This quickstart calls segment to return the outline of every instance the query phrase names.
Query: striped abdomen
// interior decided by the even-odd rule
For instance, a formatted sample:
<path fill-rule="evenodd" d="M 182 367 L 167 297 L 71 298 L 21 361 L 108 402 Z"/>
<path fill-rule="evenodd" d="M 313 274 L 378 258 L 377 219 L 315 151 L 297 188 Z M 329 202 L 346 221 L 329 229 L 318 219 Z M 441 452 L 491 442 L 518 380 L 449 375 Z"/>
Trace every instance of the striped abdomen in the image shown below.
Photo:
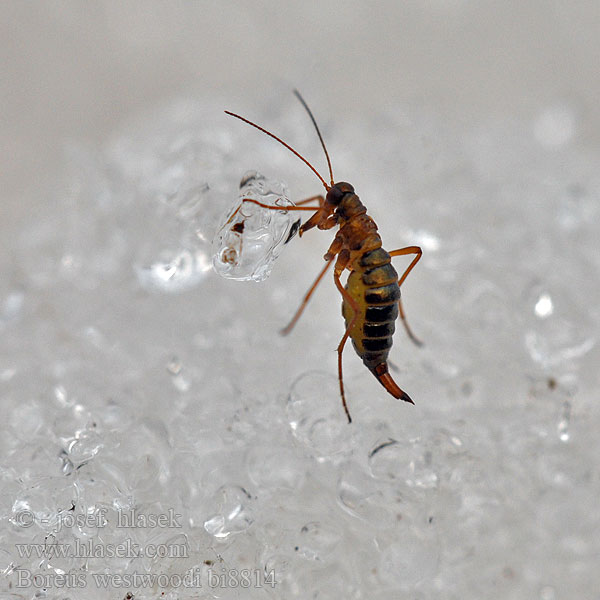
<path fill-rule="evenodd" d="M 378 248 L 363 255 L 355 261 L 347 281 L 346 288 L 359 307 L 359 313 L 354 325 L 350 331 L 350 335 L 355 350 L 369 369 L 374 372 L 376 368 L 386 362 L 393 341 L 392 337 L 395 330 L 395 321 L 398 316 L 398 302 L 400 298 L 400 289 L 398 285 L 398 274 L 391 264 L 391 257 L 384 249 Z M 342 305 L 342 311 L 347 326 L 354 315 L 354 310 L 345 300 Z"/>

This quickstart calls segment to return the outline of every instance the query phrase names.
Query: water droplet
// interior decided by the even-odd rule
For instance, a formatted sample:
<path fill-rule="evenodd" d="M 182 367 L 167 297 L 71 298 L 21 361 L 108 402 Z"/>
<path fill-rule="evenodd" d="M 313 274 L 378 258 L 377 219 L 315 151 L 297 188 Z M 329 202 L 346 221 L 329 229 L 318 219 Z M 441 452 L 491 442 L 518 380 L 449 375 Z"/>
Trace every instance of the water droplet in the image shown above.
<path fill-rule="evenodd" d="M 407 236 L 425 251 L 432 252 L 439 250 L 441 243 L 439 237 L 426 230 L 420 229 L 418 230 L 410 230 Z"/>
<path fill-rule="evenodd" d="M 194 252 L 187 250 L 179 250 L 172 252 L 166 250 L 161 253 L 159 259 L 148 265 L 136 268 L 138 279 L 145 288 L 175 293 L 188 289 L 196 285 L 211 268 L 208 256 L 201 250 Z"/>
<path fill-rule="evenodd" d="M 176 356 L 170 359 L 170 360 L 167 364 L 167 369 L 169 373 L 173 375 L 177 375 L 180 373 L 181 369 L 181 364 Z"/>
<path fill-rule="evenodd" d="M 300 539 L 297 552 L 301 556 L 310 560 L 320 561 L 332 554 L 341 539 L 341 535 L 338 531 L 318 522 L 310 522 L 303 526 L 300 531 Z"/>
<path fill-rule="evenodd" d="M 191 385 L 189 378 L 184 375 L 182 365 L 177 357 L 173 357 L 167 364 L 167 370 L 172 376 L 171 380 L 175 388 L 179 391 L 183 393 L 189 390 Z"/>
<path fill-rule="evenodd" d="M 99 435 L 93 430 L 86 429 L 76 432 L 75 437 L 67 440 L 66 449 L 70 460 L 76 465 L 80 465 L 89 461 L 102 449 L 104 445 Z"/>
<path fill-rule="evenodd" d="M 570 438 L 569 429 L 570 422 L 571 418 L 571 403 L 568 401 L 564 401 L 561 411 L 561 417 L 559 421 L 557 426 L 557 430 L 559 438 L 562 442 L 568 442 Z"/>
<path fill-rule="evenodd" d="M 218 490 L 213 499 L 213 503 L 216 505 L 215 514 L 204 522 L 204 527 L 207 532 L 217 538 L 226 538 L 233 533 L 239 533 L 247 530 L 252 524 L 254 520 L 252 505 L 252 497 L 243 487 L 232 485 L 225 485 Z"/>
<path fill-rule="evenodd" d="M 49 477 L 40 479 L 38 483 L 19 493 L 12 504 L 12 515 L 11 522 L 17 527 L 29 528 L 34 525 L 48 531 L 55 527 L 61 516 L 63 510 L 72 506 L 73 489 L 68 480 L 62 477 Z"/>
<path fill-rule="evenodd" d="M 354 429 L 349 426 L 339 398 L 339 387 L 337 379 L 331 375 L 318 372 L 310 372 L 303 375 L 293 384 L 287 407 L 288 418 L 294 437 L 313 451 L 315 455 L 324 458 L 336 455 L 342 456 L 351 452 L 351 437 L 354 433 Z"/>
<path fill-rule="evenodd" d="M 432 465 L 432 452 L 419 439 L 409 442 L 401 442 L 391 439 L 386 439 L 376 444 L 369 456 L 369 467 L 374 478 L 386 480 L 397 480 L 404 481 L 409 487 L 434 488 L 438 483 L 438 476 Z"/>
<path fill-rule="evenodd" d="M 353 461 L 347 461 L 338 482 L 338 500 L 342 508 L 350 515 L 371 524 L 378 529 L 384 527 L 394 525 L 396 518 L 386 501 L 387 499 L 382 490 L 378 488 L 375 480 Z"/>
<path fill-rule="evenodd" d="M 54 389 L 54 394 L 55 398 L 61 407 L 68 407 L 73 405 L 74 400 L 69 397 L 66 390 L 64 386 L 60 385 L 56 385 Z"/>
<path fill-rule="evenodd" d="M 287 448 L 271 446 L 267 447 L 255 447 L 250 450 L 247 460 L 248 473 L 253 483 L 263 489 L 283 489 L 294 490 L 300 488 L 305 478 L 305 472 L 303 460 Z"/>
<path fill-rule="evenodd" d="M 595 346 L 595 341 L 588 330 L 584 330 L 580 323 L 576 323 L 555 316 L 551 319 L 543 319 L 539 325 L 525 333 L 525 344 L 532 359 L 545 367 L 563 366 L 566 361 L 578 359 L 588 353 Z"/>
<path fill-rule="evenodd" d="M 552 299 L 550 295 L 546 293 L 542 293 L 539 297 L 535 305 L 535 313 L 538 317 L 543 319 L 548 317 L 553 314 L 554 309 Z"/>
<path fill-rule="evenodd" d="M 74 468 L 73 462 L 70 460 L 69 456 L 65 450 L 61 449 L 59 453 L 59 458 L 61 462 L 61 472 L 65 475 L 69 475 L 73 472 Z"/>

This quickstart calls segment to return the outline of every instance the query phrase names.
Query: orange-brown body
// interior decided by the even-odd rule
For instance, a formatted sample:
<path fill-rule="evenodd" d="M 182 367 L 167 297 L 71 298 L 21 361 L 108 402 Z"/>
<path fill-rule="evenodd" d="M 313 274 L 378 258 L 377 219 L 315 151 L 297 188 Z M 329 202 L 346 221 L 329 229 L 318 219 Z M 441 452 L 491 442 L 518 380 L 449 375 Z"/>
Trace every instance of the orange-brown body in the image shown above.
<path fill-rule="evenodd" d="M 412 402 L 408 395 L 399 388 L 388 373 L 387 357 L 392 346 L 396 320 L 399 314 L 400 291 L 398 274 L 392 265 L 390 254 L 382 248 L 382 241 L 377 231 L 377 227 L 351 185 L 345 182 L 333 184 L 321 204 L 321 209 L 299 229 L 301 234 L 314 225 L 323 230 L 338 225 L 339 230 L 324 259 L 330 262 L 337 254 L 334 275 L 338 278 L 345 269 L 350 271 L 343 296 L 342 310 L 348 333 L 355 350 L 365 365 L 394 397 Z"/>
<path fill-rule="evenodd" d="M 282 331 L 283 335 L 289 333 L 299 318 L 314 291 L 330 265 L 334 264 L 334 281 L 343 298 L 342 311 L 346 325 L 346 330 L 338 346 L 338 376 L 343 407 L 350 423 L 351 419 L 345 398 L 342 373 L 342 355 L 346 340 L 350 338 L 357 353 L 386 390 L 396 398 L 413 403 L 409 396 L 397 386 L 388 371 L 387 357 L 392 346 L 396 320 L 399 314 L 409 336 L 416 344 L 421 345 L 407 324 L 400 299 L 400 286 L 422 255 L 420 247 L 411 246 L 388 252 L 383 249 L 376 225 L 350 184 L 345 182 L 335 183 L 330 159 L 318 126 L 308 106 L 296 89 L 295 94 L 309 114 L 321 142 L 328 164 L 330 179 L 329 185 L 311 163 L 284 141 L 272 133 L 246 118 L 229 111 L 225 112 L 273 138 L 296 156 L 310 168 L 326 189 L 326 196 L 314 196 L 285 209 L 292 211 L 316 211 L 299 229 L 300 236 L 306 231 L 314 227 L 325 231 L 338 225 L 339 229 L 324 258 L 327 263 L 305 296 L 302 303 L 290 323 Z M 391 257 L 411 254 L 416 256 L 400 278 L 391 264 Z M 253 199 L 244 199 L 268 210 L 281 210 L 280 207 L 267 205 Z M 346 285 L 341 285 L 340 276 L 346 270 L 350 271 Z M 304 206 L 313 201 L 318 201 L 318 206 Z"/>

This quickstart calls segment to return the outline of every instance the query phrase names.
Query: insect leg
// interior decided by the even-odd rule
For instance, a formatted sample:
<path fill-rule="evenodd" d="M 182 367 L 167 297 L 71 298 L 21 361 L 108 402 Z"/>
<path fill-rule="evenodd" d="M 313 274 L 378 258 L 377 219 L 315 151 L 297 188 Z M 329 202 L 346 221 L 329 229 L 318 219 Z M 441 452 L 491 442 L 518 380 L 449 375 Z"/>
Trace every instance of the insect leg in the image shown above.
<path fill-rule="evenodd" d="M 327 263 L 320 273 L 311 287 L 305 296 L 299 308 L 290 323 L 280 332 L 282 335 L 286 335 L 290 332 L 301 315 L 312 294 L 321 280 L 329 266 L 333 263 L 333 259 L 340 251 L 343 245 L 343 241 L 340 237 L 336 236 L 330 246 L 327 252 L 324 256 L 324 259 Z"/>
<path fill-rule="evenodd" d="M 342 355 L 345 344 L 354 325 L 359 315 L 359 306 L 343 286 L 340 280 L 340 274 L 345 265 L 340 267 L 346 257 L 339 255 L 334 274 L 334 279 L 336 286 L 342 295 L 344 299 L 351 307 L 354 312 L 354 315 L 348 324 L 345 332 L 337 348 L 338 356 L 338 375 L 343 406 L 350 424 L 352 421 L 346 402 L 343 383 L 342 366 Z"/>
<path fill-rule="evenodd" d="M 244 198 L 241 202 L 249 202 L 270 210 L 289 211 L 319 211 L 321 207 L 319 206 L 315 207 L 297 206 L 279 206 L 269 205 L 265 204 L 253 199 L 248 198 Z"/>
<path fill-rule="evenodd" d="M 288 325 L 280 331 L 281 335 L 287 335 L 293 328 L 300 317 L 303 311 L 311 296 L 315 290 L 328 268 L 333 262 L 333 255 L 332 258 L 327 262 L 322 270 L 306 294 L 300 306 L 292 319 Z"/>
<path fill-rule="evenodd" d="M 325 199 L 323 195 L 316 195 L 295 203 L 297 207 L 298 206 L 303 205 L 309 202 L 316 200 L 319 202 L 320 206 L 325 202 Z"/>
<path fill-rule="evenodd" d="M 391 257 L 404 255 L 411 254 L 417 254 L 413 260 L 404 273 L 400 279 L 397 285 L 401 286 L 404 281 L 409 273 L 417 263 L 420 259 L 422 255 L 422 251 L 420 247 L 416 246 L 411 246 L 396 250 L 389 252 Z"/>
<path fill-rule="evenodd" d="M 389 253 L 391 257 L 412 254 L 417 254 L 398 281 L 400 287 L 410 272 L 420 259 L 422 255 L 422 251 L 420 247 L 416 246 L 411 246 L 395 250 Z M 423 342 L 418 339 L 413 333 L 406 319 L 402 304 L 401 298 L 399 301 L 399 313 L 406 331 L 410 339 L 418 346 L 422 346 Z"/>

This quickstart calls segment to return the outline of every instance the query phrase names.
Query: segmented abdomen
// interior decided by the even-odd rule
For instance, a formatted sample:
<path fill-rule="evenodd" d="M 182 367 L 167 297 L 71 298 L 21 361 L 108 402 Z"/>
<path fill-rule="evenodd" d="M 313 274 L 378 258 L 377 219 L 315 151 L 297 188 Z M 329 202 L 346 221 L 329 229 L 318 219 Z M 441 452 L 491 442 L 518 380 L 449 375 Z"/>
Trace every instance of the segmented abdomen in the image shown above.
<path fill-rule="evenodd" d="M 391 257 L 385 250 L 379 248 L 366 253 L 356 261 L 348 278 L 346 289 L 359 307 L 359 314 L 350 332 L 350 336 L 357 354 L 362 358 L 365 365 L 372 370 L 380 364 L 386 362 L 393 341 L 392 337 L 395 330 L 395 321 L 398 316 L 398 302 L 400 298 L 400 289 L 398 285 L 398 274 L 391 264 Z M 343 300 L 342 311 L 347 326 L 355 313 L 348 301 Z"/>

